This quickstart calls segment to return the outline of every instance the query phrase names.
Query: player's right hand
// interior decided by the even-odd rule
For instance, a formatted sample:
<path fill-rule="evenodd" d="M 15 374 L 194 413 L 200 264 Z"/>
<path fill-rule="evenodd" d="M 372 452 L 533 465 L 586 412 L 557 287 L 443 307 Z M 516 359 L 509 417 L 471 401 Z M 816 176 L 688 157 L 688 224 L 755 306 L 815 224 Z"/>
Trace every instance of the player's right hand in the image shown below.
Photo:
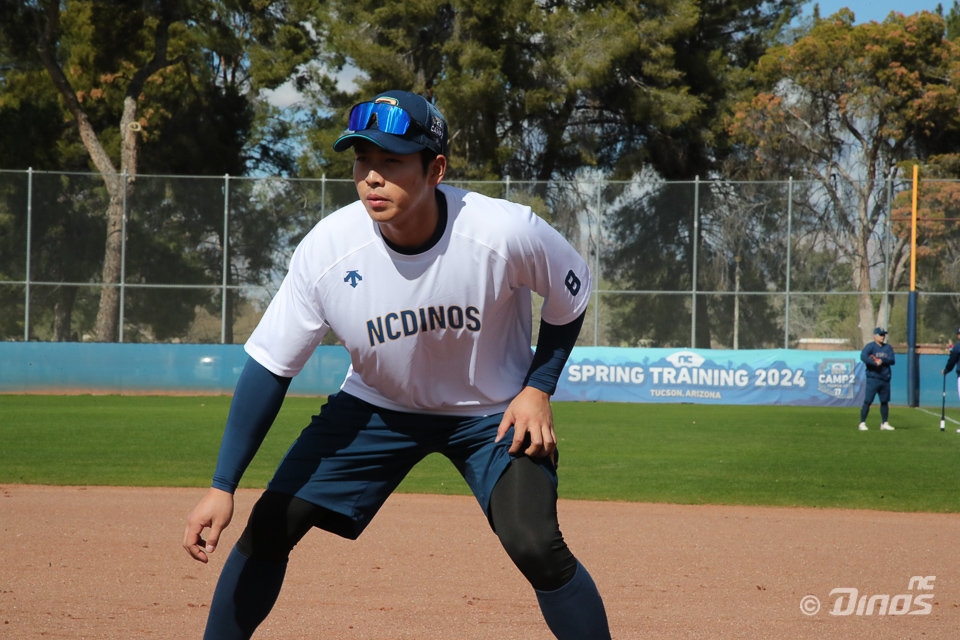
<path fill-rule="evenodd" d="M 212 487 L 189 515 L 183 541 L 183 547 L 192 558 L 203 563 L 208 563 L 209 555 L 214 552 L 218 544 L 221 533 L 231 522 L 234 510 L 234 498 L 232 494 Z M 205 541 L 201 536 L 205 528 L 210 528 Z"/>
<path fill-rule="evenodd" d="M 554 456 L 557 442 L 553 424 L 553 417 L 549 394 L 528 385 L 513 399 L 505 411 L 494 442 L 500 442 L 507 434 L 511 426 L 514 428 L 514 436 L 509 451 L 509 455 L 524 455 L 532 457 Z"/>

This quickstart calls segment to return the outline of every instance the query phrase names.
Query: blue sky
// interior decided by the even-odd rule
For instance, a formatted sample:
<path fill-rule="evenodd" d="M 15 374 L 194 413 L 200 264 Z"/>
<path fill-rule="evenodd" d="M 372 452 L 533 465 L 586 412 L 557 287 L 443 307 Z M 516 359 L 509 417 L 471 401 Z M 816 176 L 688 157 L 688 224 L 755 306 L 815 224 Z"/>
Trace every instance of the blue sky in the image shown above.
<path fill-rule="evenodd" d="M 924 10 L 934 12 L 938 4 L 942 4 L 946 16 L 953 4 L 953 0 L 815 0 L 805 6 L 804 15 L 811 15 L 815 4 L 819 4 L 821 17 L 826 17 L 845 7 L 850 9 L 855 15 L 855 24 L 873 21 L 882 22 L 892 10 L 909 15 Z"/>

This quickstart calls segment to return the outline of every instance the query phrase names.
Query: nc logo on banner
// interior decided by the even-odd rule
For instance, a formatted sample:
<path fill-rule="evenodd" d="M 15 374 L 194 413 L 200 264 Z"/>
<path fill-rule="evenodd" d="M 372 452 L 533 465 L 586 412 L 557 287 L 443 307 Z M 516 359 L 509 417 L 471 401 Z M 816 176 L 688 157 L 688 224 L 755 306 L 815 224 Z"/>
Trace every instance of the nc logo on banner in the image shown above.
<path fill-rule="evenodd" d="M 836 398 L 852 399 L 854 397 L 855 375 L 855 359 L 824 359 L 819 366 L 818 385 L 818 391 Z"/>
<path fill-rule="evenodd" d="M 689 351 L 678 351 L 664 358 L 675 367 L 699 367 L 705 362 L 705 358 L 695 352 Z"/>

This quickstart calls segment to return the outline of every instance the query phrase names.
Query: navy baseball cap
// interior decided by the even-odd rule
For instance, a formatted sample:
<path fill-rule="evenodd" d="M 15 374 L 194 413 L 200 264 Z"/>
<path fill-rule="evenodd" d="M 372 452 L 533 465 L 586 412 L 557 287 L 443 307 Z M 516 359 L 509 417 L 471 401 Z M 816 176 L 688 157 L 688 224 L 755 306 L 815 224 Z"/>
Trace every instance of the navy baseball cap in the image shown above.
<path fill-rule="evenodd" d="M 881 327 L 877 327 L 874 331 L 874 335 L 885 335 L 888 333 L 885 329 Z"/>
<path fill-rule="evenodd" d="M 379 94 L 371 101 L 357 104 L 351 110 L 347 132 L 332 145 L 335 151 L 340 152 L 350 148 L 359 140 L 368 140 L 389 152 L 399 154 L 417 153 L 424 149 L 429 149 L 437 154 L 446 155 L 448 146 L 448 130 L 446 121 L 437 108 L 421 96 L 407 91 L 393 90 Z"/>

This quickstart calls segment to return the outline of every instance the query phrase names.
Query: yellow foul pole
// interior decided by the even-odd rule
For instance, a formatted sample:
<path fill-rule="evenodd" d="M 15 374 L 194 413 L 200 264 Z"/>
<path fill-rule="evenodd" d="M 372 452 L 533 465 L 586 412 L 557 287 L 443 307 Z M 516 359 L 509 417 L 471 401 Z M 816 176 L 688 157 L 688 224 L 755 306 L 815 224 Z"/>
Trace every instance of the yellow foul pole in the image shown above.
<path fill-rule="evenodd" d="M 907 371 L 907 388 L 908 406 L 918 408 L 920 391 L 919 355 L 916 348 L 917 320 L 916 262 L 917 228 L 918 196 L 918 165 L 913 166 L 913 188 L 912 201 L 910 290 L 908 298 L 907 331 L 908 352 Z"/>
<path fill-rule="evenodd" d="M 918 165 L 913 165 L 913 172 L 912 210 L 911 219 L 911 256 L 910 279 L 910 291 L 915 291 L 916 277 L 916 252 L 917 230 L 918 194 Z"/>

